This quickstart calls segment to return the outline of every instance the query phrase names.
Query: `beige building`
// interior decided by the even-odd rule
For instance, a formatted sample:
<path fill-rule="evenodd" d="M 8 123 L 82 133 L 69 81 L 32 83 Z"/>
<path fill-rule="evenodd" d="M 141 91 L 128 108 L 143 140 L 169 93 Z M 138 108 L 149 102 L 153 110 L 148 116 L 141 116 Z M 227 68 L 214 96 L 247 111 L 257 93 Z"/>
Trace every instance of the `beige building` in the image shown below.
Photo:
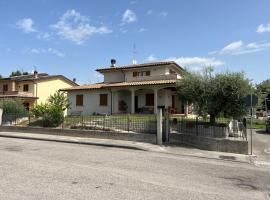
<path fill-rule="evenodd" d="M 39 73 L 35 71 L 33 74 L 28 75 L 24 75 L 5 78 L 0 79 L 0 100 L 7 99 L 20 99 L 28 110 L 30 108 L 36 103 L 45 103 L 49 96 L 57 91 L 62 88 L 67 88 L 77 86 L 79 85 L 62 75 L 49 75 L 45 73 Z"/>
<path fill-rule="evenodd" d="M 96 70 L 104 76 L 104 80 L 102 83 L 88 84 L 64 89 L 62 90 L 67 91 L 69 100 L 72 104 L 67 114 L 80 113 L 81 115 L 104 114 L 136 113 L 143 114 L 147 114 L 156 113 L 158 106 L 168 109 L 170 113 L 177 114 L 188 114 L 188 107 L 178 99 L 176 89 L 176 82 L 181 79 L 184 69 L 174 62 L 159 62 L 138 64 L 123 66 L 117 66 L 116 61 L 112 58 L 110 67 L 100 68 Z"/>

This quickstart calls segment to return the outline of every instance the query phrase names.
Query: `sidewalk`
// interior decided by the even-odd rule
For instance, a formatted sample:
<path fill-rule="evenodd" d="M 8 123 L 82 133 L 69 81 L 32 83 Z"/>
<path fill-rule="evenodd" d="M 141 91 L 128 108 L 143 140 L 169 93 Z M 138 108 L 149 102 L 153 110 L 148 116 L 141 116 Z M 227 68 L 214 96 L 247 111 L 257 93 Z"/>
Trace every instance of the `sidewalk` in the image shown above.
<path fill-rule="evenodd" d="M 79 144 L 90 145 L 94 145 L 108 147 L 121 148 L 137 150 L 175 155 L 184 156 L 191 156 L 201 158 L 213 159 L 226 160 L 240 162 L 250 163 L 250 157 L 247 155 L 228 153 L 221 152 L 207 151 L 185 146 L 180 146 L 166 145 L 160 146 L 148 143 L 137 142 L 131 141 L 118 140 L 104 139 L 88 138 L 82 137 L 60 136 L 45 134 L 26 133 L 18 132 L 0 132 L 0 137 L 37 140 L 58 142 Z"/>

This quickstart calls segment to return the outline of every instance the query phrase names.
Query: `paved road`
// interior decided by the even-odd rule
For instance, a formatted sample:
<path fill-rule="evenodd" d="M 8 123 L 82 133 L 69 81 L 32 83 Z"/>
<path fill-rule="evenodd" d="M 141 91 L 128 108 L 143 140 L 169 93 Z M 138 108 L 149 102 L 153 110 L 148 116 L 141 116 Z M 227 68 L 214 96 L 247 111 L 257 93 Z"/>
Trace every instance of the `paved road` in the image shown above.
<path fill-rule="evenodd" d="M 8 138 L 0 138 L 0 200 L 34 200 L 53 199 L 66 200 L 73 199 L 156 199 L 220 199 L 229 200 L 270 199 L 270 172 L 269 168 L 257 167 L 249 164 L 218 160 L 189 157 L 184 157 L 160 153 L 92 146 L 51 142 L 16 139 Z"/>
<path fill-rule="evenodd" d="M 257 157 L 255 160 L 258 162 L 256 163 L 261 163 L 262 165 L 266 165 L 270 167 L 270 134 L 267 133 L 263 130 L 256 130 L 258 131 L 253 131 L 253 154 L 257 156 Z M 249 136 L 249 142 L 250 140 L 250 132 L 248 132 Z"/>

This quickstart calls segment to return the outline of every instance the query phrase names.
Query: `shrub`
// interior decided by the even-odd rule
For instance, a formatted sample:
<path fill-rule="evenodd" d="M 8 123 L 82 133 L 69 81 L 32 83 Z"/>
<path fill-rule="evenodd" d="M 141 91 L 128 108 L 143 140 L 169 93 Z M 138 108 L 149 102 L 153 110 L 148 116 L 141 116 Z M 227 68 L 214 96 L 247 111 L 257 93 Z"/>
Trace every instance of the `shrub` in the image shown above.
<path fill-rule="evenodd" d="M 2 100 L 4 101 L 0 102 L 0 108 L 4 109 L 3 110 L 3 114 L 26 114 L 27 112 L 27 111 L 22 102 L 18 100 Z"/>
<path fill-rule="evenodd" d="M 41 104 L 39 105 L 35 105 L 33 109 L 31 110 L 31 114 L 35 116 L 36 117 L 41 117 L 42 119 L 42 123 L 44 127 L 56 127 L 63 123 L 64 119 L 64 115 L 62 107 L 57 105 L 45 104 Z"/>

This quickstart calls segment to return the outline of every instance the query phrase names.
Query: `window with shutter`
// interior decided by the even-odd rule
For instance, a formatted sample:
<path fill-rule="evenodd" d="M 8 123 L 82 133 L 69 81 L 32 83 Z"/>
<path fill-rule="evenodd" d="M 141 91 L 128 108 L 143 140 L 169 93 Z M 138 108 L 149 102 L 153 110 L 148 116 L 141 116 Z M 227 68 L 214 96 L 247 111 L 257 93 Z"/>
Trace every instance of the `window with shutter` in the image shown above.
<path fill-rule="evenodd" d="M 108 94 L 100 94 L 100 106 L 107 106 L 108 104 Z"/>
<path fill-rule="evenodd" d="M 6 92 L 8 91 L 8 84 L 4 84 L 3 87 L 3 91 Z"/>
<path fill-rule="evenodd" d="M 83 106 L 83 96 L 81 93 L 80 95 L 76 95 L 76 106 Z"/>
<path fill-rule="evenodd" d="M 24 84 L 23 87 L 23 91 L 25 92 L 29 91 L 29 85 L 28 84 Z"/>
<path fill-rule="evenodd" d="M 146 94 L 146 106 L 154 106 L 154 94 Z"/>

